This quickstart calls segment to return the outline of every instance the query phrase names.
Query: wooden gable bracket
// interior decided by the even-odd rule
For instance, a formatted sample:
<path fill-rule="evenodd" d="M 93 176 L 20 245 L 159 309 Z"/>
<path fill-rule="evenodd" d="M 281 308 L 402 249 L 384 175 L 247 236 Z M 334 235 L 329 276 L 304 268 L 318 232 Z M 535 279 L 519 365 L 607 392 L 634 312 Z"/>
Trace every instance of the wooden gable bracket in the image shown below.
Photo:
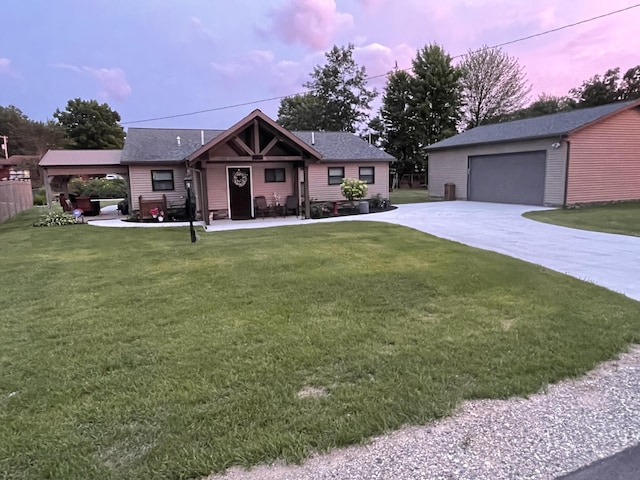
<path fill-rule="evenodd" d="M 253 139 L 254 153 L 258 154 L 259 152 L 259 126 L 258 119 L 254 117 L 253 122 Z"/>
<path fill-rule="evenodd" d="M 256 153 L 248 146 L 237 136 L 233 137 L 232 142 L 242 150 L 248 155 L 252 155 Z"/>
<path fill-rule="evenodd" d="M 270 150 L 277 144 L 279 140 L 278 137 L 274 137 L 260 152 L 261 155 L 267 155 Z"/>

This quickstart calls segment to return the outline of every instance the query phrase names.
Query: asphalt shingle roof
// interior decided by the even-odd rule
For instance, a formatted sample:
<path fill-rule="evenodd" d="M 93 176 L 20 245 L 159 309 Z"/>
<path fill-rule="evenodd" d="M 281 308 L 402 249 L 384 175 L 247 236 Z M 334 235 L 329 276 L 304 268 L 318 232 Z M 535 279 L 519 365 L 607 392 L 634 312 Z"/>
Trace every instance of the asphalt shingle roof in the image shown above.
<path fill-rule="evenodd" d="M 312 131 L 291 131 L 295 136 L 314 148 L 323 155 L 323 160 L 370 160 L 391 161 L 395 158 L 380 149 L 370 144 L 354 134 L 346 132 L 329 132 L 323 131 L 317 132 L 313 132 L 314 142 L 312 146 Z"/>
<path fill-rule="evenodd" d="M 609 114 L 633 104 L 638 100 L 608 104 L 591 108 L 580 109 L 532 118 L 477 127 L 426 147 L 426 150 L 435 150 L 490 143 L 557 136 L 563 135 Z"/>
<path fill-rule="evenodd" d="M 128 128 L 121 160 L 123 164 L 139 162 L 178 162 L 183 160 L 190 154 L 201 147 L 201 129 L 137 128 Z M 225 131 L 223 130 L 204 130 L 204 141 L 207 143 Z M 176 138 L 180 136 L 180 146 Z"/>
<path fill-rule="evenodd" d="M 176 162 L 182 160 L 201 147 L 201 129 L 130 128 L 129 127 L 122 155 L 122 163 L 153 162 Z M 351 160 L 391 161 L 395 158 L 353 134 L 346 132 L 314 132 L 314 144 L 311 143 L 312 131 L 293 131 L 295 136 L 322 154 L 323 160 Z M 205 144 L 226 130 L 204 130 Z M 177 143 L 178 135 L 180 139 L 180 147 Z"/>

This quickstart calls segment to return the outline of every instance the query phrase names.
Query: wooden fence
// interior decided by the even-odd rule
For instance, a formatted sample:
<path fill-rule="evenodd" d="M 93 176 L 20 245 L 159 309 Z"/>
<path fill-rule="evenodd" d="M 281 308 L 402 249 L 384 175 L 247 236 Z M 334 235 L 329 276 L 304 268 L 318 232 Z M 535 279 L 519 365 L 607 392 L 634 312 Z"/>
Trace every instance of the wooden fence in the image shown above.
<path fill-rule="evenodd" d="M 31 184 L 31 180 L 2 180 L 0 183 L 0 223 L 4 222 L 15 215 L 23 211 L 33 207 L 33 198 Z"/>

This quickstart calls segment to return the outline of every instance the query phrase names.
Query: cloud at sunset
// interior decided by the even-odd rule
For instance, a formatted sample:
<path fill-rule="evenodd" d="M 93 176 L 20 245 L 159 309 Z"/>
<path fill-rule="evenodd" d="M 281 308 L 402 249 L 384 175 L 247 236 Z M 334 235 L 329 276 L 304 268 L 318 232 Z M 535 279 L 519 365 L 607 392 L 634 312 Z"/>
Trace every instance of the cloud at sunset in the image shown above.
<path fill-rule="evenodd" d="M 120 68 L 95 68 L 85 66 L 81 67 L 69 64 L 59 63 L 52 66 L 56 68 L 69 70 L 81 75 L 87 75 L 97 80 L 99 87 L 99 95 L 102 100 L 112 100 L 120 102 L 124 101 L 132 93 L 132 89 L 127 81 L 125 72 Z"/>
<path fill-rule="evenodd" d="M 0 57 L 0 75 L 4 75 L 16 79 L 22 78 L 20 76 L 13 66 L 12 61 L 8 58 Z"/>
<path fill-rule="evenodd" d="M 354 23 L 353 16 L 347 13 L 338 12 L 335 0 L 290 0 L 273 10 L 270 15 L 272 19 L 271 32 L 286 43 L 298 43 L 314 49 L 322 49 L 328 47 L 336 33 L 352 27 Z"/>
<path fill-rule="evenodd" d="M 211 62 L 211 65 L 214 70 L 228 79 L 236 79 L 251 73 L 257 69 L 263 68 L 266 65 L 270 65 L 274 58 L 273 52 L 267 50 L 253 50 L 244 55 L 238 57 L 225 62 Z"/>
<path fill-rule="evenodd" d="M 105 3 L 98 8 L 95 2 L 44 2 L 36 18 L 24 0 L 5 0 L 16 18 L 28 18 L 34 33 L 30 42 L 14 42 L 22 35 L 21 22 L 7 23 L 0 32 L 0 105 L 15 104 L 33 118 L 44 120 L 71 97 L 99 97 L 104 101 L 115 101 L 124 121 L 219 108 L 303 91 L 314 66 L 325 63 L 324 53 L 334 45 L 355 44 L 354 58 L 372 76 L 383 75 L 369 82 L 382 93 L 387 74 L 397 64 L 400 69 L 409 69 L 418 49 L 435 42 L 454 57 L 487 45 L 496 45 L 527 37 L 531 38 L 504 46 L 502 50 L 518 59 L 533 87 L 531 99 L 543 92 L 562 96 L 592 76 L 620 66 L 621 73 L 639 64 L 637 30 L 640 20 L 640 7 L 546 34 L 538 34 L 631 6 L 631 0 L 582 0 L 573 3 L 554 0 L 401 0 L 290 0 L 218 2 L 191 0 L 157 9 L 154 2 L 130 2 L 125 9 Z M 275 118 L 279 104 L 277 100 L 152 123 L 148 126 L 226 127 L 257 106 Z M 42 69 L 63 57 L 66 62 L 47 72 Z M 58 26 L 72 21 L 74 26 L 61 31 Z"/>

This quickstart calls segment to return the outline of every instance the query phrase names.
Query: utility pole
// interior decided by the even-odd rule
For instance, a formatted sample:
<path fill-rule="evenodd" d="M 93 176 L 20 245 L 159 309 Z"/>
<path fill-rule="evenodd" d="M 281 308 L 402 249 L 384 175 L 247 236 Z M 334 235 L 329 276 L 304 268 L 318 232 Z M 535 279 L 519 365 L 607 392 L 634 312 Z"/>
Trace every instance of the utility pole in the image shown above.
<path fill-rule="evenodd" d="M 5 159 L 8 159 L 8 143 L 7 145 L 8 137 L 6 136 L 0 136 L 3 140 L 3 142 L 1 146 L 2 150 L 4 151 Z"/>

